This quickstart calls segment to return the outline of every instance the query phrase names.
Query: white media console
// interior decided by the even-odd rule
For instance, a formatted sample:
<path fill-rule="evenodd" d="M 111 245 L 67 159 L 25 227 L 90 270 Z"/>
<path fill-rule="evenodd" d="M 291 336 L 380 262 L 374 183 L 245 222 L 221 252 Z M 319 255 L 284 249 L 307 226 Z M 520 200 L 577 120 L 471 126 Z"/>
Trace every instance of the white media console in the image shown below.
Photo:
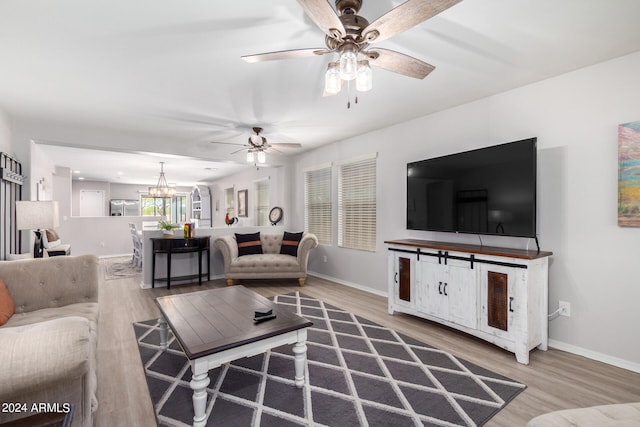
<path fill-rule="evenodd" d="M 421 317 L 468 333 L 515 353 L 517 361 L 523 364 L 529 364 L 529 351 L 535 347 L 546 351 L 548 339 L 548 262 L 551 252 L 533 251 L 409 239 L 385 241 L 388 246 L 388 313 L 401 312 Z"/>

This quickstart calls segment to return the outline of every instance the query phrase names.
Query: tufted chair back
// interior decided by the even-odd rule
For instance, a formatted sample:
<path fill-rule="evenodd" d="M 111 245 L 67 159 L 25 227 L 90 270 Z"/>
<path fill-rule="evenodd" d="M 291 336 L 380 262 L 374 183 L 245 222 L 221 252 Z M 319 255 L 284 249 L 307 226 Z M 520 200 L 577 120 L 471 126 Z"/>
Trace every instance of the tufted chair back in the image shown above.
<path fill-rule="evenodd" d="M 283 234 L 279 233 L 273 234 L 261 233 L 260 236 L 263 253 L 268 254 L 279 254 L 281 249 Z"/>
<path fill-rule="evenodd" d="M 64 256 L 0 262 L 0 277 L 7 287 L 16 307 L 16 313 L 23 313 L 48 308 L 62 307 L 71 304 L 83 302 L 98 302 L 98 261 L 94 255 L 83 255 L 81 256 Z"/>

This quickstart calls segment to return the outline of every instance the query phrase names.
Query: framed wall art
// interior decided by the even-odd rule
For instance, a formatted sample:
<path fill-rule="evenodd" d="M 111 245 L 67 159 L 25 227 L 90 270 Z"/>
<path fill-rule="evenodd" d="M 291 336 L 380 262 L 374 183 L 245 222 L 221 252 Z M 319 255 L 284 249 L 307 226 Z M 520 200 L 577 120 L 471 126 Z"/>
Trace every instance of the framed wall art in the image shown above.
<path fill-rule="evenodd" d="M 640 120 L 619 125 L 618 128 L 618 225 L 625 227 L 640 227 Z"/>

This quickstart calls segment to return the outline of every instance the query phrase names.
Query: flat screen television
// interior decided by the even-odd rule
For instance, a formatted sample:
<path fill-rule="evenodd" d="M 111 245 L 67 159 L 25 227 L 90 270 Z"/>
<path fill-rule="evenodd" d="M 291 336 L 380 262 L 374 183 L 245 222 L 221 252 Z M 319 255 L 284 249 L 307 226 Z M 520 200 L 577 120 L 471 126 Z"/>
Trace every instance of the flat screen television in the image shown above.
<path fill-rule="evenodd" d="M 523 140 L 414 162 L 407 164 L 407 229 L 417 230 L 525 237 L 536 237 L 536 200 L 537 138 Z"/>

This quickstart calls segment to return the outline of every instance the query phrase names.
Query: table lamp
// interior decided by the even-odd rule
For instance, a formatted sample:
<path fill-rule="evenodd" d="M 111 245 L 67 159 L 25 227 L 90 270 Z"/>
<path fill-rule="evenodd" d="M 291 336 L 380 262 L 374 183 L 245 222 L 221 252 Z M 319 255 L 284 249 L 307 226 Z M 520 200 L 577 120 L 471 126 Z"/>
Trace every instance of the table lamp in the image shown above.
<path fill-rule="evenodd" d="M 17 228 L 20 230 L 34 230 L 35 238 L 33 254 L 34 258 L 43 258 L 42 230 L 53 229 L 59 225 L 58 205 L 58 201 L 17 201 L 16 206 Z"/>

